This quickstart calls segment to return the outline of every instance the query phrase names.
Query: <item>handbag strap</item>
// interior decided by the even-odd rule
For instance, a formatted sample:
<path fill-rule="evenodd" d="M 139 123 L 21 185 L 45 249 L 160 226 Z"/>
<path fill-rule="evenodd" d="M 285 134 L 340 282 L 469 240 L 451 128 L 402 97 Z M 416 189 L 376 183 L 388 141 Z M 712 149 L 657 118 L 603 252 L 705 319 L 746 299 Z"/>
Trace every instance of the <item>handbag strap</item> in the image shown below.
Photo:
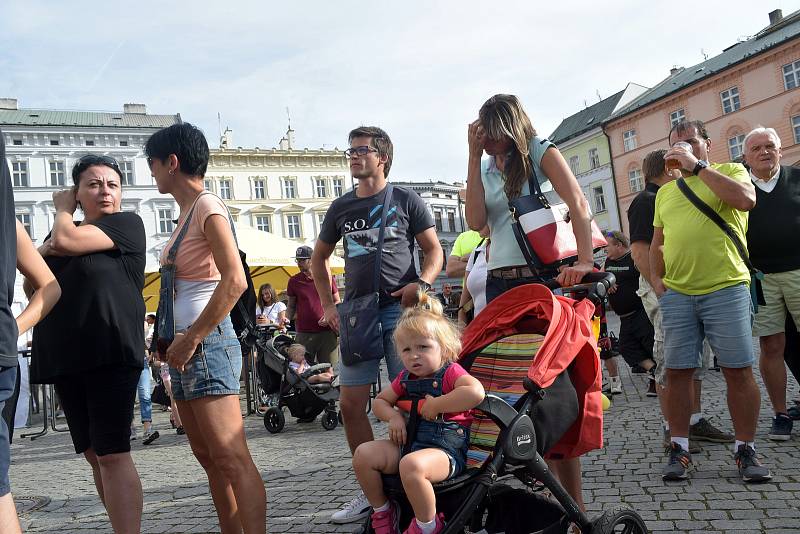
<path fill-rule="evenodd" d="M 387 222 L 387 217 L 389 209 L 389 205 L 391 201 L 393 192 L 393 186 L 391 183 L 387 183 L 385 190 L 381 215 L 381 219 L 378 239 L 376 251 L 376 257 L 374 267 L 373 288 L 373 292 L 377 292 L 380 284 L 382 257 L 382 251 L 385 235 L 385 230 Z"/>
<path fill-rule="evenodd" d="M 694 193 L 682 177 L 676 180 L 679 189 L 694 206 L 711 220 L 730 238 L 746 266 L 751 273 L 757 270 L 753 265 L 750 259 L 746 248 L 739 237 L 730 225 L 721 216 Z"/>

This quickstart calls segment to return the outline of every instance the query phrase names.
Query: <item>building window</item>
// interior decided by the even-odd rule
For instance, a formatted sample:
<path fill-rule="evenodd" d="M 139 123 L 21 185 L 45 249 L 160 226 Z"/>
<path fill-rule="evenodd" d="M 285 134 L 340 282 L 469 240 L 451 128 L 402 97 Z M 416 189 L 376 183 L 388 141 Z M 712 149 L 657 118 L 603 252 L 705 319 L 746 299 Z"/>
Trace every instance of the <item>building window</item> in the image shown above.
<path fill-rule="evenodd" d="M 266 232 L 271 232 L 271 219 L 270 215 L 262 214 L 258 214 L 254 216 L 255 226 L 258 230 Z"/>
<path fill-rule="evenodd" d="M 292 199 L 296 198 L 296 182 L 295 178 L 285 177 L 283 180 L 283 198 L 288 199 Z"/>
<path fill-rule="evenodd" d="M 332 181 L 333 191 L 334 197 L 338 197 L 342 196 L 343 192 L 343 179 L 339 178 L 334 178 Z"/>
<path fill-rule="evenodd" d="M 800 143 L 800 115 L 792 117 L 791 122 L 794 135 L 795 143 Z"/>
<path fill-rule="evenodd" d="M 624 151 L 627 152 L 635 149 L 637 145 L 636 133 L 635 129 L 634 129 L 623 132 L 623 139 Z"/>
<path fill-rule="evenodd" d="M 448 230 L 451 232 L 456 232 L 455 219 L 455 212 L 453 211 L 449 211 L 447 212 L 448 224 Z"/>
<path fill-rule="evenodd" d="M 321 231 L 322 227 L 325 217 L 325 213 L 323 212 L 321 213 L 317 213 L 317 223 L 318 233 Z"/>
<path fill-rule="evenodd" d="M 128 145 L 128 141 L 126 140 L 120 140 L 119 142 L 119 146 L 122 147 L 127 147 Z"/>
<path fill-rule="evenodd" d="M 12 163 L 12 171 L 13 183 L 14 187 L 28 187 L 28 162 L 16 161 Z"/>
<path fill-rule="evenodd" d="M 442 222 L 442 215 L 441 211 L 434 211 L 435 227 L 437 232 L 441 232 L 443 231 Z"/>
<path fill-rule="evenodd" d="M 736 86 L 721 92 L 720 95 L 722 106 L 723 114 L 731 113 L 740 109 L 740 101 L 738 89 Z"/>
<path fill-rule="evenodd" d="M 50 146 L 59 146 L 60 143 L 58 139 L 51 139 L 49 142 Z"/>
<path fill-rule="evenodd" d="M 593 188 L 593 191 L 595 210 L 596 213 L 602 213 L 607 211 L 604 194 L 603 188 L 600 186 Z"/>
<path fill-rule="evenodd" d="M 741 134 L 728 139 L 729 152 L 731 161 L 735 161 L 743 155 L 744 145 L 743 147 L 745 135 Z"/>
<path fill-rule="evenodd" d="M 286 221 L 287 237 L 291 239 L 297 239 L 302 238 L 300 219 L 300 214 L 292 214 L 286 216 Z"/>
<path fill-rule="evenodd" d="M 630 188 L 633 193 L 641 191 L 643 188 L 643 183 L 641 171 L 639 169 L 635 169 L 629 172 L 629 184 Z"/>
<path fill-rule="evenodd" d="M 577 176 L 579 173 L 579 156 L 575 155 L 570 157 L 569 162 L 569 166 L 573 174 L 573 175 Z"/>
<path fill-rule="evenodd" d="M 23 144 L 23 140 L 21 139 L 16 138 L 12 140 L 12 144 L 15 146 L 22 146 Z"/>
<path fill-rule="evenodd" d="M 85 146 L 95 146 L 95 141 L 93 140 L 87 140 L 89 139 L 85 140 Z"/>
<path fill-rule="evenodd" d="M 214 192 L 213 181 L 212 179 L 204 179 L 204 189 L 207 191 Z"/>
<path fill-rule="evenodd" d="M 785 86 L 786 90 L 792 89 L 796 87 L 800 86 L 800 60 L 791 63 L 783 66 L 783 73 Z"/>
<path fill-rule="evenodd" d="M 600 165 L 600 161 L 598 152 L 596 148 L 589 149 L 589 153 L 590 169 L 597 169 Z"/>
<path fill-rule="evenodd" d="M 172 208 L 158 208 L 157 212 L 158 220 L 159 234 L 171 234 L 174 230 L 175 226 L 173 221 L 174 217 L 173 210 Z"/>
<path fill-rule="evenodd" d="M 226 200 L 230 200 L 232 197 L 231 184 L 231 180 L 224 179 L 219 181 L 219 192 L 220 198 Z"/>
<path fill-rule="evenodd" d="M 669 117 L 670 123 L 670 127 L 673 127 L 680 122 L 685 120 L 685 113 L 683 107 L 670 113 Z"/>
<path fill-rule="evenodd" d="M 49 163 L 50 175 L 50 186 L 65 186 L 65 180 L 64 161 L 52 161 Z"/>
<path fill-rule="evenodd" d="M 266 199 L 266 181 L 263 179 L 256 179 L 253 181 L 254 193 L 254 199 Z"/>
<path fill-rule="evenodd" d="M 21 224 L 24 228 L 29 237 L 33 238 L 31 221 L 31 217 L 30 213 L 17 213 L 16 218 Z"/>
<path fill-rule="evenodd" d="M 134 179 L 133 163 L 134 162 L 130 161 L 123 160 L 119 162 L 123 177 L 122 178 L 122 185 L 133 185 Z"/>
<path fill-rule="evenodd" d="M 315 179 L 315 194 L 317 198 L 328 198 L 328 193 L 327 183 L 325 178 L 319 177 Z"/>

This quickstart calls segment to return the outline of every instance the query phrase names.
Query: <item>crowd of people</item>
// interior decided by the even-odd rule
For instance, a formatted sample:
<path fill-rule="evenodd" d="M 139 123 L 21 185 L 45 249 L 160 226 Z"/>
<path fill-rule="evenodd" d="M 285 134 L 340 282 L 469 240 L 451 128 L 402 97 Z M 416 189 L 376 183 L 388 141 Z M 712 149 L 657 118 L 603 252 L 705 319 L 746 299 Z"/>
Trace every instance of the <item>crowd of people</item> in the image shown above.
<path fill-rule="evenodd" d="M 630 234 L 608 232 L 605 265 L 595 265 L 589 205 L 574 174 L 555 145 L 538 135 L 517 97 L 497 94 L 485 102 L 467 129 L 468 157 L 465 216 L 471 230 L 459 237 L 447 262 L 447 275 L 464 280 L 460 294 L 446 283 L 439 295 L 429 295 L 445 260 L 431 214 L 415 191 L 388 183 L 394 144 L 382 128 L 362 126 L 351 131 L 346 155 L 357 187 L 334 200 L 326 214 L 315 246 L 296 249 L 297 274 L 288 281 L 285 304 L 269 283 L 257 288 L 256 323 L 282 331 L 293 324 L 296 342 L 286 350 L 290 368 L 301 374 L 319 362 L 333 367 L 308 378 L 315 383 L 338 380 L 345 435 L 362 492 L 330 518 L 341 524 L 370 517 L 376 534 L 399 532 L 397 507 L 384 494 L 380 474 L 399 474 L 416 515 L 405 533 L 440 533 L 445 519 L 437 513 L 432 485 L 464 471 L 472 410 L 485 397 L 482 385 L 457 363 L 461 331 L 496 298 L 521 286 L 551 279 L 570 287 L 600 267 L 617 277 L 607 300 L 620 319 L 618 352 L 631 368 L 649 375 L 649 395 L 658 396 L 668 457 L 662 475 L 665 480 L 687 479 L 699 441 L 732 443 L 735 462 L 744 482 L 762 482 L 772 477 L 754 452 L 760 397 L 753 373 L 753 336 L 760 338 L 760 369 L 774 413 L 768 438 L 788 440 L 798 411 L 787 406 L 786 325 L 800 319 L 800 255 L 790 238 L 800 230 L 800 171 L 780 165 L 780 139 L 773 129 L 758 127 L 745 137 L 744 163 L 708 163 L 711 142 L 702 121 L 678 122 L 669 133 L 669 147 L 649 153 L 642 164 L 647 184 L 628 209 Z M 145 444 L 160 437 L 152 427 L 150 370 L 141 347 L 146 348 L 171 400 L 171 416 L 206 474 L 222 532 L 265 533 L 267 495 L 248 448 L 239 403 L 242 351 L 229 314 L 246 287 L 231 216 L 224 202 L 202 186 L 210 151 L 201 130 L 182 122 L 151 135 L 144 149 L 159 192 L 172 196 L 181 208 L 178 222 L 160 257 L 162 290 L 158 313 L 141 329 L 146 239 L 140 216 L 121 210 L 123 175 L 114 158 L 87 154 L 72 168 L 73 188 L 53 194 L 55 214 L 52 230 L 37 251 L 13 215 L 13 196 L 2 142 L 0 156 L 3 242 L 17 244 L 0 250 L 3 268 L 0 301 L 0 410 L 16 383 L 16 333 L 33 328 L 31 382 L 55 385 L 77 454 L 83 454 L 115 532 L 139 532 L 143 505 L 142 486 L 130 453 L 137 390 Z M 532 193 L 533 176 L 544 194 L 557 196 L 567 205 L 578 258 L 557 268 L 531 264 L 514 233 L 509 202 Z M 725 378 L 733 435 L 714 427 L 701 409 L 702 382 L 714 356 Z M 19 532 L 8 480 L 8 426 L 0 421 L 0 532 Z M 583 509 L 580 457 L 547 457 L 550 470 Z M 356 300 L 369 307 L 378 337 L 367 355 L 355 350 L 367 334 L 342 322 Z M 426 397 L 414 442 L 406 435 L 406 422 L 394 406 L 409 390 Z M 391 382 L 372 403 L 373 412 L 388 425 L 388 439 L 376 440 L 366 409 L 383 361 Z M 344 242 L 345 294 L 342 299 L 328 262 L 339 240 Z M 16 318 L 10 313 L 16 268 L 24 275 L 29 306 Z M 606 361 L 609 395 L 623 392 L 614 351 Z M 423 251 L 419 272 L 414 264 L 414 247 Z"/>

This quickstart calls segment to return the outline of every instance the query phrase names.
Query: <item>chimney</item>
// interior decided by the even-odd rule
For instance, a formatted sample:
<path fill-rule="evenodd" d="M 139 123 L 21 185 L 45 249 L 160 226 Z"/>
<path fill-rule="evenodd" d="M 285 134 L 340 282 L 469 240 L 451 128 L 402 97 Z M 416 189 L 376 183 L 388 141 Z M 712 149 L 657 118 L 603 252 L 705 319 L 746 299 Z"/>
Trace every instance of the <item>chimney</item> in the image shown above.
<path fill-rule="evenodd" d="M 282 137 L 279 143 L 279 146 L 280 150 L 289 150 L 290 148 L 289 141 L 286 137 Z"/>
<path fill-rule="evenodd" d="M 774 25 L 779 22 L 783 19 L 782 10 L 780 9 L 776 9 L 768 14 L 770 23 L 770 25 Z"/>
<path fill-rule="evenodd" d="M 286 137 L 288 148 L 289 150 L 293 150 L 294 146 L 294 130 L 289 126 L 288 131 L 287 129 Z"/>
<path fill-rule="evenodd" d="M 16 98 L 0 98 L 0 109 L 5 110 L 18 110 L 18 103 Z"/>
<path fill-rule="evenodd" d="M 670 76 L 674 76 L 676 74 L 682 69 L 678 68 L 680 67 L 674 66 L 670 69 Z"/>
<path fill-rule="evenodd" d="M 128 104 L 124 104 L 124 113 L 129 114 L 142 114 L 142 115 L 146 114 L 146 105 L 142 104 L 130 103 L 126 103 Z"/>

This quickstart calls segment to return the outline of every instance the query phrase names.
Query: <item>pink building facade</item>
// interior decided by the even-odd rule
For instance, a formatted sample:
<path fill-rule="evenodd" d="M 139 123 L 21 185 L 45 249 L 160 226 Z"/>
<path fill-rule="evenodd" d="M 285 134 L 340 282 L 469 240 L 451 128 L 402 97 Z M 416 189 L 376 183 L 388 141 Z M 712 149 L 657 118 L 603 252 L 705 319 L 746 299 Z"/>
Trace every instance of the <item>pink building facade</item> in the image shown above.
<path fill-rule="evenodd" d="M 735 160 L 742 155 L 744 136 L 756 126 L 772 127 L 779 133 L 783 149 L 783 165 L 800 164 L 800 11 L 784 19 L 776 20 L 754 37 L 729 48 L 720 55 L 696 66 L 685 69 L 673 69 L 668 78 L 605 122 L 604 129 L 609 138 L 619 205 L 624 231 L 628 229 L 627 210 L 635 195 L 643 189 L 642 160 L 650 151 L 668 147 L 667 135 L 672 125 L 682 119 L 701 120 L 705 123 L 712 143 L 710 157 L 711 162 L 725 162 Z"/>

